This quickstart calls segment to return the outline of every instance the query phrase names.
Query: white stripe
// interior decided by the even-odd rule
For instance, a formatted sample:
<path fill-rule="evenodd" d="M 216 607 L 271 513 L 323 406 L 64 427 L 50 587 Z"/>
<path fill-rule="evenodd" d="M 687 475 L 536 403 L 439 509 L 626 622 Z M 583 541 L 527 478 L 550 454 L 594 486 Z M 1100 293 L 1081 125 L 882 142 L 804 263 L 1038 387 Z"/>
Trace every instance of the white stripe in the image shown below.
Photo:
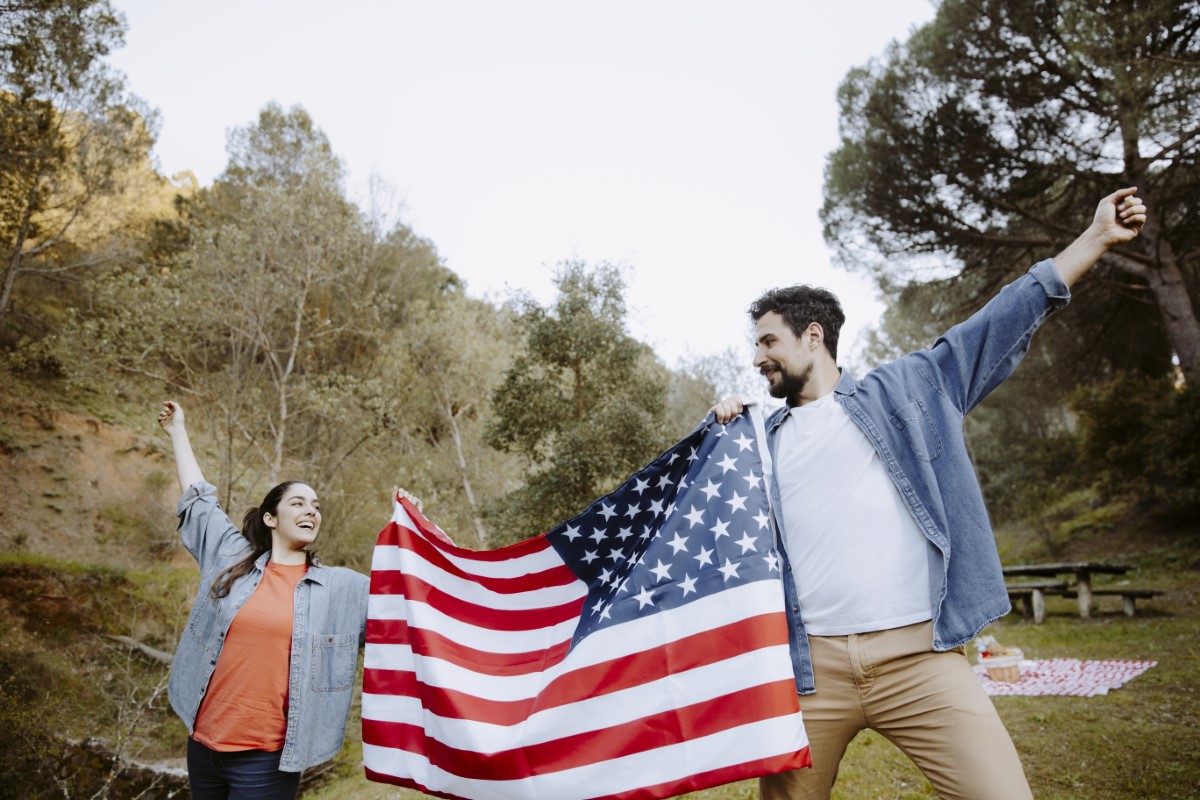
<path fill-rule="evenodd" d="M 458 599 L 497 610 L 525 610 L 550 607 L 573 602 L 586 595 L 588 588 L 580 579 L 563 586 L 551 586 L 518 593 L 503 593 L 490 590 L 471 580 L 452 574 L 413 551 L 394 546 L 376 547 L 371 571 L 388 570 L 415 576 Z M 558 563 L 563 570 L 561 559 Z"/>
<path fill-rule="evenodd" d="M 488 629 L 458 620 L 425 603 L 394 595 L 370 595 L 368 606 L 368 618 L 379 620 L 407 620 L 410 626 L 433 631 L 451 640 L 471 648 L 493 653 L 516 653 L 544 650 L 571 638 L 577 624 L 575 617 L 552 626 L 522 631 L 500 631 Z M 367 652 L 385 645 L 367 643 Z"/>
<path fill-rule="evenodd" d="M 517 577 L 542 572 L 562 565 L 563 561 L 552 546 L 526 555 L 495 561 L 472 559 L 442 550 L 432 539 L 420 533 L 411 522 L 406 526 L 418 537 L 424 539 L 441 552 L 447 559 L 465 572 L 485 577 L 506 578 Z M 396 545 L 376 545 L 373 557 L 373 569 L 387 568 L 376 566 L 375 559 L 379 558 L 381 553 L 397 547 Z"/>
<path fill-rule="evenodd" d="M 383 722 L 407 723 L 424 728 L 428 736 L 455 748 L 484 753 L 496 752 L 603 729 L 689 705 L 706 701 L 766 683 L 794 680 L 788 646 L 780 645 L 741 654 L 720 662 L 677 673 L 637 686 L 534 713 L 525 721 L 511 726 L 437 716 L 424 709 L 419 698 L 362 693 L 362 718 Z"/>
<path fill-rule="evenodd" d="M 571 654 L 574 668 L 603 662 L 644 650 L 646 642 L 662 644 L 766 613 L 778 612 L 786 608 L 780 580 L 761 580 L 738 586 L 679 607 L 592 632 Z M 531 631 L 496 631 L 464 623 L 425 604 L 398 596 L 372 595 L 369 600 L 368 616 L 372 619 L 408 619 L 410 625 L 435 632 L 468 648 L 495 653 L 518 653 L 548 648 L 573 636 L 576 623 L 573 618 L 555 626 Z M 382 645 L 367 643 L 367 658 L 371 659 L 373 649 Z M 622 602 L 636 602 L 632 597 Z"/>
<path fill-rule="evenodd" d="M 411 778 L 430 790 L 483 800 L 579 800 L 629 791 L 642 787 L 678 780 L 700 773 L 801 750 L 807 743 L 800 713 L 740 726 L 703 737 L 590 765 L 533 776 L 521 780 L 495 781 L 460 778 L 430 763 L 425 757 L 404 751 L 363 744 L 364 762 L 373 771 L 387 775 Z"/>

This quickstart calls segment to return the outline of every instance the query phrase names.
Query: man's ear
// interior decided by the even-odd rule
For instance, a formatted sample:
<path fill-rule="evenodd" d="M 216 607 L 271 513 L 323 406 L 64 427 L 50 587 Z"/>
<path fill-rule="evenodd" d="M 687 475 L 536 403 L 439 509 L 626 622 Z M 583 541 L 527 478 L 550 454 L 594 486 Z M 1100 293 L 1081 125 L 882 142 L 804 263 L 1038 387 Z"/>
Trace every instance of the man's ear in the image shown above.
<path fill-rule="evenodd" d="M 823 344 L 824 340 L 824 332 L 822 326 L 816 322 L 811 322 L 804 332 L 804 339 L 811 349 L 815 349 Z"/>

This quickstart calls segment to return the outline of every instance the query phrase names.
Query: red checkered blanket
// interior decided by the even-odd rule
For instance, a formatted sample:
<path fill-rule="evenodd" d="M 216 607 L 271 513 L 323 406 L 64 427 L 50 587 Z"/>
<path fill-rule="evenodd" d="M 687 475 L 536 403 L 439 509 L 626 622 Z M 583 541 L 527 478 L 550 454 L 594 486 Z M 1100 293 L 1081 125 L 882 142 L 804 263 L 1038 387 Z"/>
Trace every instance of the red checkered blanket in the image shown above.
<path fill-rule="evenodd" d="M 1115 660 L 1111 661 L 1082 661 L 1077 659 L 1060 658 L 1044 660 L 1025 660 L 1020 663 L 1020 680 L 1009 682 L 989 680 L 984 665 L 976 665 L 974 668 L 989 695 L 1017 696 L 1063 695 L 1089 697 L 1107 694 L 1109 690 L 1118 688 L 1158 664 L 1154 661 Z"/>

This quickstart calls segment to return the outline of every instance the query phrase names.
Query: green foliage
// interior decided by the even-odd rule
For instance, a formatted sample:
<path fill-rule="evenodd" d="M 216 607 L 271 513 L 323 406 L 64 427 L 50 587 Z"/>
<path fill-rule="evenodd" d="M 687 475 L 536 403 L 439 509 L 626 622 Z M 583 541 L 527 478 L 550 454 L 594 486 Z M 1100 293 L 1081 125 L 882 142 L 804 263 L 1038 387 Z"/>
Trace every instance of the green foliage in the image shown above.
<path fill-rule="evenodd" d="M 1154 512 L 1184 516 L 1200 512 L 1200 392 L 1193 388 L 1182 390 L 1165 381 L 1124 374 L 1105 384 L 1081 389 L 1071 400 L 1079 420 L 1079 451 L 1082 465 L 1094 476 L 1103 492 L 1110 497 L 1135 497 Z"/>
<path fill-rule="evenodd" d="M 1151 207 L 1151 222 L 1139 240 L 1105 258 L 1090 280 L 1089 315 L 1072 317 L 1081 345 L 1062 362 L 1096 364 L 1096 346 L 1117 315 L 1136 318 L 1139 337 L 1111 338 L 1102 344 L 1120 349 L 1148 332 L 1159 348 L 1152 361 L 1162 363 L 1174 350 L 1189 381 L 1200 380 L 1200 326 L 1196 322 L 1198 252 L 1195 218 L 1200 211 L 1200 137 L 1200 63 L 1195 59 L 1200 3 L 1152 0 L 1137 3 L 1021 0 L 947 0 L 939 4 L 935 20 L 877 61 L 851 71 L 840 90 L 842 144 L 829 158 L 826 175 L 825 235 L 846 267 L 871 271 L 887 294 L 894 297 L 910 284 L 933 282 L 938 291 L 953 290 L 968 307 L 976 307 L 1033 261 L 1053 255 L 1088 224 L 1097 201 L 1121 185 L 1136 185 Z M 1157 320 L 1144 312 L 1157 305 Z"/>
<path fill-rule="evenodd" d="M 488 443 L 503 451 L 519 454 L 530 466 L 523 485 L 492 506 L 491 515 L 503 539 L 513 541 L 534 534 L 578 512 L 662 451 L 668 443 L 665 418 L 666 379 L 647 348 L 630 337 L 625 328 L 624 284 L 617 268 L 605 264 L 592 269 L 582 262 L 562 262 L 556 274 L 557 298 L 546 308 L 527 296 L 518 297 L 512 305 L 525 338 L 525 351 L 517 356 L 493 398 L 495 420 L 488 431 Z"/>

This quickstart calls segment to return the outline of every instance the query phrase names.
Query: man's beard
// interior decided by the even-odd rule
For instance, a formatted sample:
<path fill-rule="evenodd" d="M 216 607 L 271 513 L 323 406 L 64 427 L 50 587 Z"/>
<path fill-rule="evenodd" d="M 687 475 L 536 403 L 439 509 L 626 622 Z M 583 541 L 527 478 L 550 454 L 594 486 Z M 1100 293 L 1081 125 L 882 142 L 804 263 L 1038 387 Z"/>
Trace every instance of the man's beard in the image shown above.
<path fill-rule="evenodd" d="M 798 399 L 800 394 L 806 386 L 811 376 L 814 364 L 810 362 L 799 374 L 790 373 L 781 365 L 777 365 L 778 379 L 774 382 L 769 382 L 769 394 L 773 397 L 787 400 L 791 405 L 794 399 Z"/>

